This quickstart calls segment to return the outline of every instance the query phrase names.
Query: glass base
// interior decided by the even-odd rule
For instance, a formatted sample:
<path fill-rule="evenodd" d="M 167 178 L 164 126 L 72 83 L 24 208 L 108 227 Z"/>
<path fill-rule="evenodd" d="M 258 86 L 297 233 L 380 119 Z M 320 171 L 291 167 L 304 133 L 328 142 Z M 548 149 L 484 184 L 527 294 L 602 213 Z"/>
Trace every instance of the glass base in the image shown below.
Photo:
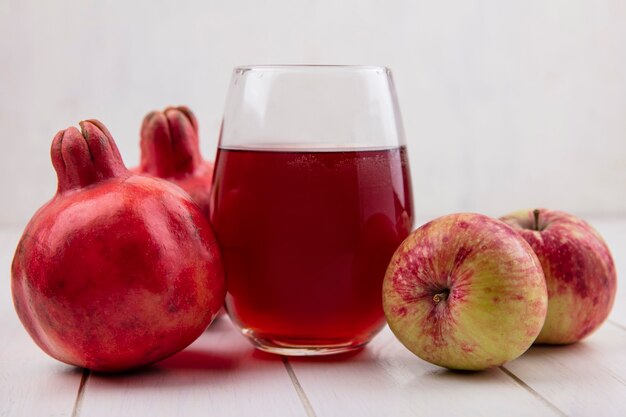
<path fill-rule="evenodd" d="M 278 340 L 266 337 L 262 337 L 251 330 L 245 328 L 240 330 L 252 343 L 259 350 L 270 353 L 289 356 L 319 356 L 340 354 L 361 349 L 370 341 L 353 341 L 334 343 L 330 342 L 316 341 L 313 344 L 311 341 L 298 339 Z"/>

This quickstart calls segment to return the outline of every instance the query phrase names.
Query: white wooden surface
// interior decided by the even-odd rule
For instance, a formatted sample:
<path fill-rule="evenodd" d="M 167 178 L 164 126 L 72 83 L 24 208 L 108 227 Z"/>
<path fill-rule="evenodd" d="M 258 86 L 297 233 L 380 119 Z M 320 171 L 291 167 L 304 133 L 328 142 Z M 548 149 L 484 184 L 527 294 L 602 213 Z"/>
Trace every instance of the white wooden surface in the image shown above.
<path fill-rule="evenodd" d="M 225 318 L 219 320 L 188 349 L 146 370 L 114 376 L 96 375 L 58 363 L 41 352 L 22 328 L 13 310 L 10 294 L 10 263 L 19 234 L 17 230 L 0 230 L 0 270 L 4 272 L 0 285 L 0 416 L 310 416 L 525 416 L 626 416 L 626 293 L 621 282 L 621 273 L 626 270 L 626 220 L 595 219 L 591 222 L 603 235 L 611 248 L 617 264 L 619 285 L 616 303 L 610 318 L 603 327 L 583 342 L 565 347 L 534 347 L 518 359 L 502 367 L 479 373 L 450 372 L 422 361 L 405 350 L 387 328 L 362 352 L 336 357 L 305 359 L 283 358 L 255 351 Z"/>

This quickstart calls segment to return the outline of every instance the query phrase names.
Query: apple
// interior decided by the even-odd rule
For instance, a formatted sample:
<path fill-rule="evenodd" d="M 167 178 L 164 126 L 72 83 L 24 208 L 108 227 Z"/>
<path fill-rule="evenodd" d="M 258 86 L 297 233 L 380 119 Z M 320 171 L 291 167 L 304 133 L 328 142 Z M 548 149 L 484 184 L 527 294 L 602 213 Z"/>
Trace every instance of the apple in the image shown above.
<path fill-rule="evenodd" d="M 599 234 L 585 221 L 573 215 L 560 211 L 541 209 L 521 211 L 504 216 L 500 219 L 513 227 L 532 247 L 542 265 L 547 285 L 549 301 L 547 317 L 543 328 L 535 343 L 558 344 L 566 344 L 575 342 L 587 336 L 600 326 L 607 317 L 612 307 L 616 292 L 616 269 L 609 249 Z"/>
<path fill-rule="evenodd" d="M 440 217 L 418 228 L 402 243 L 393 256 L 385 276 L 383 286 L 383 307 L 389 326 L 398 339 L 411 351 L 424 360 L 443 367 L 462 370 L 480 370 L 500 365 L 519 356 L 529 348 L 543 327 L 547 309 L 547 290 L 540 263 L 529 244 L 510 227 L 502 222 L 480 214 L 462 213 Z"/>

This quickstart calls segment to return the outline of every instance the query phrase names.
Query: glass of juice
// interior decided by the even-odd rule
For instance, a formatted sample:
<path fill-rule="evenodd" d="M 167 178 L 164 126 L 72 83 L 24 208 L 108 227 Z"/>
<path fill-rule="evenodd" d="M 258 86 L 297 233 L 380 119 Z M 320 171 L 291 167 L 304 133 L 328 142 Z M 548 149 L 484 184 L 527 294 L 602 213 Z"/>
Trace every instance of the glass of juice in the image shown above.
<path fill-rule="evenodd" d="M 391 256 L 413 227 L 413 211 L 410 178 L 404 134 L 390 69 L 376 66 L 240 66 L 234 70 L 226 103 L 216 160 L 211 200 L 211 220 L 222 250 L 227 282 L 226 310 L 233 321 L 257 348 L 269 352 L 290 355 L 317 355 L 338 353 L 361 348 L 386 324 L 382 307 L 382 281 Z"/>

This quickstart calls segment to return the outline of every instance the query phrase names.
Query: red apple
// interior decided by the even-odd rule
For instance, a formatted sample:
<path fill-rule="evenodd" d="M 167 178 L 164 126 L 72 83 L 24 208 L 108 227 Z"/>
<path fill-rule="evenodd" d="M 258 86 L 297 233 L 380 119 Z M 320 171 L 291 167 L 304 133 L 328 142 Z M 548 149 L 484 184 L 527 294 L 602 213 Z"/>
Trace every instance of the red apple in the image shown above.
<path fill-rule="evenodd" d="M 391 330 L 408 349 L 426 361 L 451 369 L 478 370 L 500 365 L 519 356 L 529 348 L 542 328 L 547 308 L 547 292 L 541 265 L 530 247 L 512 228 L 497 220 L 478 214 L 452 214 L 433 220 L 414 231 L 395 252 L 385 276 L 383 287 L 383 306 Z"/>
<path fill-rule="evenodd" d="M 600 235 L 585 221 L 570 214 L 560 211 L 538 209 L 521 211 L 504 216 L 500 219 L 512 226 L 531 246 L 541 262 L 547 283 L 549 300 L 547 317 L 543 328 L 536 341 L 537 343 L 562 344 L 573 343 L 587 336 L 601 325 L 608 315 L 612 307 L 616 291 L 616 271 L 610 251 Z"/>

